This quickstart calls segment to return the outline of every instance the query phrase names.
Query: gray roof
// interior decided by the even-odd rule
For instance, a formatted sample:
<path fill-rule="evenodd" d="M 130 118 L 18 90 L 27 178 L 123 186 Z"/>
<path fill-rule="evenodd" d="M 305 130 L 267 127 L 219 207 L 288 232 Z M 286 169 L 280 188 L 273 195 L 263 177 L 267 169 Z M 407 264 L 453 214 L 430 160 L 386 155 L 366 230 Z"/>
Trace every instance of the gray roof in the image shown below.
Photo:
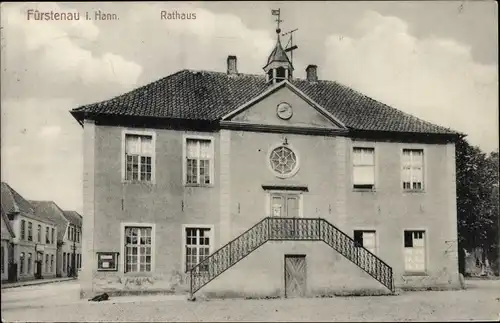
<path fill-rule="evenodd" d="M 250 75 L 246 74 L 230 75 L 219 72 L 183 70 L 171 75 L 106 101 L 90 104 L 73 109 L 71 113 L 80 122 L 89 117 L 106 116 L 112 117 L 117 116 L 143 117 L 159 119 L 174 123 L 179 120 L 189 120 L 219 122 L 222 117 L 268 90 L 269 88 L 264 75 Z M 392 132 L 400 133 L 423 134 L 458 135 L 457 131 L 427 122 L 370 98 L 355 90 L 333 81 L 320 80 L 316 82 L 294 78 L 289 82 L 329 112 L 340 121 L 351 131 Z"/>
<path fill-rule="evenodd" d="M 77 227 L 81 228 L 82 226 L 82 217 L 78 212 L 74 211 L 64 210 L 63 213 L 67 220 L 72 224 Z"/>
<path fill-rule="evenodd" d="M 64 216 L 63 212 L 55 202 L 51 201 L 30 201 L 34 208 L 35 212 L 38 216 L 43 216 L 47 218 L 56 223 L 57 229 L 57 237 L 58 241 L 62 241 L 64 237 L 68 221 Z"/>

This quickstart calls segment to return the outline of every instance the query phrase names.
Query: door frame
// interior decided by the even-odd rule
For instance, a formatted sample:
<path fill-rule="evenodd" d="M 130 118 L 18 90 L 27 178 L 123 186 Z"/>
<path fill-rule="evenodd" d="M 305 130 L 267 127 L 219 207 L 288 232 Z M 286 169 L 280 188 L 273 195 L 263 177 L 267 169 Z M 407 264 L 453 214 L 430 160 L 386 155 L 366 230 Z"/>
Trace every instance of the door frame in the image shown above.
<path fill-rule="evenodd" d="M 271 210 L 271 196 L 273 193 L 282 194 L 293 194 L 298 196 L 299 210 L 298 216 L 299 218 L 303 218 L 304 197 L 303 191 L 281 189 L 277 190 L 274 190 L 270 189 L 272 190 L 266 190 L 265 210 L 266 217 L 271 217 L 273 216 Z"/>
<path fill-rule="evenodd" d="M 286 267 L 286 259 L 289 258 L 303 258 L 304 260 L 305 271 L 304 282 L 304 295 L 301 296 L 304 297 L 307 295 L 307 283 L 308 279 L 307 262 L 307 255 L 305 254 L 285 254 L 283 258 L 283 284 L 284 290 L 283 288 L 284 297 L 288 299 L 287 290 Z"/>

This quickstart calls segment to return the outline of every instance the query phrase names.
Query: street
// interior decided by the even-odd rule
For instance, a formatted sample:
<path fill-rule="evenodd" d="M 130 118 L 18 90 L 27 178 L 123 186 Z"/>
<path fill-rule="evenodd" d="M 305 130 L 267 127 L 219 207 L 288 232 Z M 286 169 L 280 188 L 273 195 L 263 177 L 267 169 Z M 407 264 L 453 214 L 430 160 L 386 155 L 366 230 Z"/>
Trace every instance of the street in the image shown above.
<path fill-rule="evenodd" d="M 500 279 L 486 281 L 467 281 L 468 290 L 456 291 L 438 291 L 404 292 L 397 296 L 377 296 L 298 299 L 248 300 L 216 300 L 189 302 L 183 296 L 139 296 L 113 297 L 108 301 L 97 303 L 79 299 L 79 287 L 77 281 L 72 281 L 45 285 L 24 287 L 2 290 L 2 317 L 4 322 L 21 321 L 81 322 L 86 321 L 133 321 L 137 322 L 154 321 L 311 321 L 423 321 L 496 320 L 500 319 Z"/>

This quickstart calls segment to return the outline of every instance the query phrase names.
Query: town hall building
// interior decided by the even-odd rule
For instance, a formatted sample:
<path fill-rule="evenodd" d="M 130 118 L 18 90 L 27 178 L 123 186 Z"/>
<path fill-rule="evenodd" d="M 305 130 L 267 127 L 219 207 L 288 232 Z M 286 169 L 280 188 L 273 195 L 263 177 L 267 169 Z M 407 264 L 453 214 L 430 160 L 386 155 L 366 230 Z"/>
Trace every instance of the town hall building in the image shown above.
<path fill-rule="evenodd" d="M 84 153 L 83 265 L 81 275 L 82 296 L 86 297 L 101 293 L 161 292 L 222 297 L 302 297 L 366 293 L 392 293 L 398 289 L 459 289 L 455 169 L 455 141 L 461 135 L 449 129 L 421 120 L 375 100 L 337 82 L 319 79 L 317 65 L 306 66 L 306 80 L 294 77 L 295 67 L 282 45 L 278 29 L 277 40 L 267 60 L 263 57 L 262 75 L 239 74 L 236 56 L 228 56 L 226 72 L 183 70 L 109 100 L 72 109 L 71 114 L 83 127 Z"/>

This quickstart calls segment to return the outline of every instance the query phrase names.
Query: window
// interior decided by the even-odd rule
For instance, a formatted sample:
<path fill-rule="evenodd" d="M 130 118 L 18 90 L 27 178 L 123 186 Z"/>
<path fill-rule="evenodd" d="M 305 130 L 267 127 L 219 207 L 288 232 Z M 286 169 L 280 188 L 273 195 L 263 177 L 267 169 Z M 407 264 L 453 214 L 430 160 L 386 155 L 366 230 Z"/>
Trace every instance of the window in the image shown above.
<path fill-rule="evenodd" d="M 363 148 L 353 147 L 353 187 L 359 189 L 374 189 L 375 179 L 374 152 L 374 148 Z"/>
<path fill-rule="evenodd" d="M 211 242 L 210 231 L 212 229 L 206 228 L 197 228 L 189 227 L 185 229 L 186 245 L 186 257 L 185 262 L 186 268 L 186 272 L 195 266 L 199 263 L 204 259 L 209 256 L 210 252 L 210 246 Z M 205 264 L 199 267 L 198 271 L 208 271 L 208 264 Z"/>
<path fill-rule="evenodd" d="M 44 255 L 46 256 L 45 259 L 45 272 L 49 272 L 49 256 L 48 254 Z"/>
<path fill-rule="evenodd" d="M 403 149 L 402 173 L 403 187 L 404 190 L 423 190 L 423 149 Z"/>
<path fill-rule="evenodd" d="M 125 272 L 152 272 L 152 227 L 129 227 L 125 226 Z"/>
<path fill-rule="evenodd" d="M 19 263 L 20 267 L 20 274 L 23 274 L 25 269 L 24 267 L 25 263 L 25 256 L 24 252 L 21 252 L 20 255 L 20 259 Z"/>
<path fill-rule="evenodd" d="M 67 268 L 66 259 L 66 254 L 64 251 L 62 261 L 63 261 L 62 266 L 62 271 L 65 272 L 66 272 L 66 266 Z"/>
<path fill-rule="evenodd" d="M 54 255 L 51 255 L 50 258 L 50 272 L 52 273 L 54 270 Z"/>
<path fill-rule="evenodd" d="M 152 171 L 153 163 L 152 163 L 154 151 L 153 146 L 153 136 L 149 135 L 143 135 L 125 134 L 125 180 L 130 181 L 145 181 L 152 182 Z"/>
<path fill-rule="evenodd" d="M 55 242 L 55 228 L 52 228 L 51 231 L 51 240 L 54 245 Z"/>
<path fill-rule="evenodd" d="M 43 226 L 39 225 L 37 227 L 37 241 L 40 243 L 42 240 L 42 227 Z"/>
<path fill-rule="evenodd" d="M 77 228 L 76 235 L 76 241 L 78 244 L 79 240 L 79 231 Z"/>
<path fill-rule="evenodd" d="M 425 231 L 404 231 L 404 242 L 405 264 L 405 271 L 411 273 L 421 273 L 425 272 L 426 268 L 425 253 Z"/>
<path fill-rule="evenodd" d="M 67 233 L 67 239 L 70 240 L 70 236 L 71 228 L 72 227 L 68 226 Z"/>
<path fill-rule="evenodd" d="M 23 239 L 24 241 L 25 237 L 25 220 L 21 220 L 21 239 Z"/>
<path fill-rule="evenodd" d="M 28 241 L 33 241 L 32 223 L 33 222 L 28 222 Z"/>
<path fill-rule="evenodd" d="M 269 160 L 271 168 L 275 174 L 279 177 L 288 177 L 294 175 L 298 169 L 298 160 L 297 156 L 292 149 L 284 145 L 282 145 L 273 149 L 269 156 Z"/>
<path fill-rule="evenodd" d="M 28 253 L 27 262 L 27 273 L 29 274 L 31 273 L 32 261 L 32 253 Z"/>
<path fill-rule="evenodd" d="M 50 244 L 51 243 L 49 231 L 50 231 L 50 229 L 47 225 L 45 234 L 46 240 L 46 244 Z"/>
<path fill-rule="evenodd" d="M 212 177 L 213 161 L 213 152 L 212 141 L 209 139 L 186 139 L 186 184 L 205 185 L 213 183 Z"/>
<path fill-rule="evenodd" d="M 3 274 L 5 271 L 4 264 L 5 258 L 4 254 L 5 256 L 5 249 L 3 245 L 1 247 L 0 261 L 1 259 L 1 273 Z"/>
<path fill-rule="evenodd" d="M 375 230 L 355 230 L 354 233 L 354 240 L 357 246 L 361 246 L 368 250 L 369 251 L 374 254 L 376 254 L 376 248 L 377 250 L 376 241 L 376 234 Z"/>

